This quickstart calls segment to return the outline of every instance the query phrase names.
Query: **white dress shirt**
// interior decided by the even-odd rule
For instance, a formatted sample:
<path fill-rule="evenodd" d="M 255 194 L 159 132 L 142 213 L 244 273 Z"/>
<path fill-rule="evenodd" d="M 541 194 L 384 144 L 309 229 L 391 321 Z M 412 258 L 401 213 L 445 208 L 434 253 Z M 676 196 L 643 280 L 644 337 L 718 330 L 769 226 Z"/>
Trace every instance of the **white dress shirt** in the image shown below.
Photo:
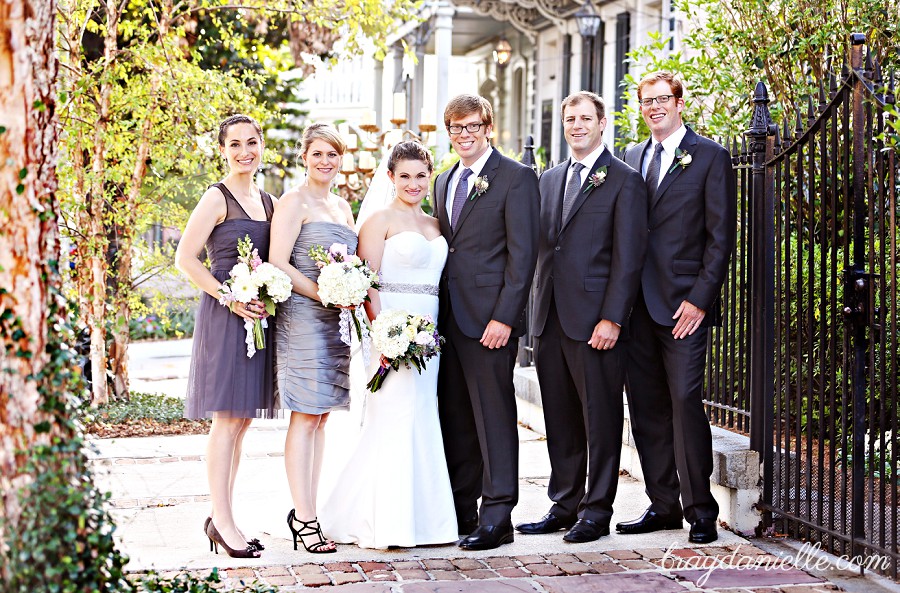
<path fill-rule="evenodd" d="M 581 160 L 577 160 L 572 157 L 567 171 L 566 184 L 564 187 L 568 187 L 568 184 L 574 171 L 573 166 L 576 162 L 580 162 L 584 166 L 580 172 L 580 186 L 583 186 L 595 163 L 605 149 L 605 146 L 602 142 L 597 148 Z"/>
<path fill-rule="evenodd" d="M 468 186 L 467 191 L 467 195 L 471 192 L 475 179 L 480 176 L 481 172 L 494 149 L 489 146 L 485 153 L 468 168 L 472 171 L 471 175 L 466 179 Z M 460 177 L 465 167 L 461 161 L 452 177 L 448 191 L 446 196 L 445 205 L 448 217 L 452 218 L 453 201 Z"/>
<path fill-rule="evenodd" d="M 682 124 L 678 129 L 662 141 L 661 162 L 660 171 L 658 179 L 657 188 L 671 168 L 675 158 L 675 151 L 681 143 L 687 131 L 686 127 Z M 657 143 L 656 141 L 651 138 L 651 142 L 647 144 L 642 166 L 642 175 L 646 180 L 647 170 Z"/>

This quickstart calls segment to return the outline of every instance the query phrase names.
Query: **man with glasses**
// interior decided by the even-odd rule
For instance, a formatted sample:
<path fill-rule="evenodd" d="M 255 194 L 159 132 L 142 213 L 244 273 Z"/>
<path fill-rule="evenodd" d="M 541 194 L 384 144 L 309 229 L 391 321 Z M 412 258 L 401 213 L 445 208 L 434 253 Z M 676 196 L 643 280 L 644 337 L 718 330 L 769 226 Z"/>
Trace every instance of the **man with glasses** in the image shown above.
<path fill-rule="evenodd" d="M 453 147 L 460 158 L 459 163 L 435 179 L 435 213 L 450 249 L 441 279 L 439 328 L 446 341 L 442 351 L 438 382 L 438 401 L 444 445 L 453 492 L 462 549 L 474 550 L 492 549 L 514 540 L 510 515 L 518 500 L 518 435 L 513 373 L 517 351 L 515 339 L 525 332 L 524 313 L 535 267 L 539 203 L 538 180 L 533 171 L 490 147 L 493 117 L 491 104 L 480 96 L 462 95 L 453 98 L 445 108 L 444 121 Z"/>
<path fill-rule="evenodd" d="M 649 243 L 638 296 L 630 321 L 632 339 L 626 371 L 626 385 L 632 429 L 651 505 L 637 520 L 616 524 L 617 531 L 628 534 L 682 528 L 682 517 L 690 522 L 689 542 L 707 543 L 717 539 L 716 521 L 719 508 L 711 493 L 709 479 L 713 470 L 711 429 L 702 402 L 708 328 L 720 322 L 719 296 L 734 244 L 736 221 L 736 190 L 730 155 L 724 147 L 695 133 L 682 123 L 683 85 L 672 73 L 658 72 L 645 76 L 638 85 L 638 101 L 652 137 L 626 151 L 625 161 L 644 176 L 649 198 Z"/>

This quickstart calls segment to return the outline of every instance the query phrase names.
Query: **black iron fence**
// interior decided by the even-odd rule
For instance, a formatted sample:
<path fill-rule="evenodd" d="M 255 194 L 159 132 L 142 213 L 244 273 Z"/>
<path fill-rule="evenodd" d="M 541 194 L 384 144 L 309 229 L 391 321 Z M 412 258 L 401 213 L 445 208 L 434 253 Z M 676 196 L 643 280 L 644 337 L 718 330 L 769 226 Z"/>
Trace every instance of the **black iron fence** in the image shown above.
<path fill-rule="evenodd" d="M 884 142 L 900 125 L 894 105 L 893 74 L 883 81 L 879 67 L 863 57 L 865 38 L 854 35 L 850 65 L 819 84 L 819 97 L 810 97 L 803 116 L 777 127 L 769 115 L 766 87 L 759 83 L 754 96 L 755 109 L 744 149 L 732 153 L 738 182 L 739 213 L 737 247 L 722 297 L 726 320 L 710 337 L 706 400 L 708 413 L 713 423 L 743 431 L 750 428 L 751 447 L 762 454 L 763 472 L 761 509 L 765 514 L 764 526 L 796 538 L 817 542 L 832 553 L 860 559 L 864 566 L 897 577 L 900 558 L 898 547 L 898 366 L 900 359 L 897 283 L 900 278 L 900 228 L 897 224 L 898 162 L 896 150 Z"/>
<path fill-rule="evenodd" d="M 754 93 L 754 114 L 744 140 L 731 146 L 737 181 L 738 217 L 736 249 L 722 293 L 724 324 L 710 332 L 705 397 L 708 415 L 714 424 L 750 434 L 751 448 L 760 452 L 763 463 L 762 498 L 763 528 L 818 543 L 833 553 L 861 559 L 864 566 L 897 578 L 900 564 L 898 541 L 898 478 L 900 474 L 900 399 L 900 313 L 897 301 L 900 276 L 900 227 L 897 223 L 900 164 L 896 148 L 884 140 L 900 133 L 900 116 L 895 109 L 894 75 L 884 76 L 864 53 L 865 37 L 854 34 L 850 64 L 820 83 L 818 97 L 810 97 L 803 116 L 778 127 L 769 115 L 767 89 L 760 82 Z M 522 339 L 521 364 L 531 364 L 530 336 Z"/>

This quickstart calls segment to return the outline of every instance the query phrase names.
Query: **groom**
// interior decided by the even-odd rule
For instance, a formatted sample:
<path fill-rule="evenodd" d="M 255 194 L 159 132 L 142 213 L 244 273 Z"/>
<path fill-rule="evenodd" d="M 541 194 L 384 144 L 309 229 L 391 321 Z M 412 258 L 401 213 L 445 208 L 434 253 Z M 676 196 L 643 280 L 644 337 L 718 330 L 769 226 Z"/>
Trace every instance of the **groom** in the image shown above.
<path fill-rule="evenodd" d="M 438 384 L 438 401 L 442 432 L 460 534 L 467 534 L 458 545 L 466 550 L 487 550 L 514 541 L 510 515 L 518 500 L 518 450 L 517 419 L 513 379 L 517 338 L 525 332 L 524 312 L 536 263 L 539 207 L 538 179 L 532 170 L 496 152 L 489 144 L 493 121 L 492 106 L 483 97 L 464 94 L 453 98 L 445 108 L 444 119 L 451 143 L 461 160 L 456 166 L 438 176 L 435 182 L 435 214 L 449 246 L 448 258 L 441 278 L 439 326 L 444 338 Z M 476 508 L 479 495 L 481 499 L 480 515 Z"/>

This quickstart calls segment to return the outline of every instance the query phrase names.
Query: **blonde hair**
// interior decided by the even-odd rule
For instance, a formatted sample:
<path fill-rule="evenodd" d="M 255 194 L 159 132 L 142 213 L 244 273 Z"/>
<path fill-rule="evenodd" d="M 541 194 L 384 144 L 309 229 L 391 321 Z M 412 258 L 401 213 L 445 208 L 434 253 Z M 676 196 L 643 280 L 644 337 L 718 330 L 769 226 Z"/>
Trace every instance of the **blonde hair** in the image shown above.
<path fill-rule="evenodd" d="M 298 150 L 300 156 L 302 159 L 309 149 L 310 145 L 316 140 L 323 140 L 334 148 L 339 154 L 343 155 L 346 150 L 346 146 L 339 133 L 332 125 L 325 123 L 313 123 L 306 128 L 302 136 Z"/>

